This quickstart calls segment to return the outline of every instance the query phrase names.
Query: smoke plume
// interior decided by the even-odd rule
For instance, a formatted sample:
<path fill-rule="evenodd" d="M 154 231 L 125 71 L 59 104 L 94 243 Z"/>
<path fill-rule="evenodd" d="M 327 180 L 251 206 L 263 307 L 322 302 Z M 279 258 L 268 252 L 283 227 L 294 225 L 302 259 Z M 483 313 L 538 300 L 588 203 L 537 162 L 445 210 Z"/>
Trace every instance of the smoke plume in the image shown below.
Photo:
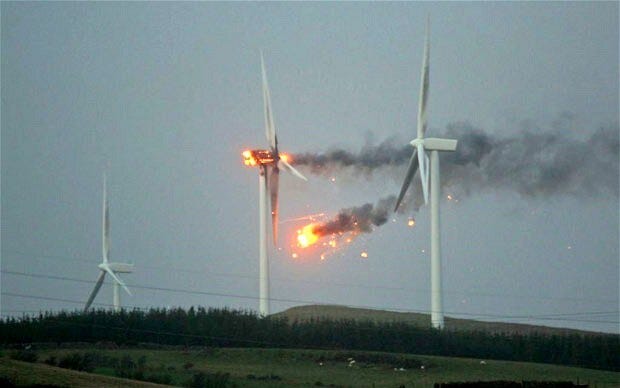
<path fill-rule="evenodd" d="M 349 232 L 362 233 L 368 233 L 372 231 L 373 226 L 381 226 L 387 222 L 390 213 L 394 207 L 397 198 L 394 195 L 381 199 L 376 204 L 368 203 L 361 206 L 342 209 L 332 220 L 318 225 L 314 227 L 313 231 L 317 236 L 336 235 Z"/>
<path fill-rule="evenodd" d="M 502 189 L 511 190 L 527 197 L 544 197 L 559 194 L 581 196 L 610 194 L 618 198 L 619 186 L 619 169 L 620 129 L 617 124 L 597 130 L 586 140 L 574 139 L 559 131 L 523 131 L 511 136 L 500 136 L 491 134 L 467 124 L 451 124 L 439 137 L 458 139 L 457 152 L 441 154 L 441 176 L 442 186 L 447 186 L 463 195 L 477 190 L 490 189 Z M 413 149 L 409 144 L 389 139 L 377 145 L 365 145 L 357 154 L 340 148 L 321 153 L 302 153 L 292 156 L 296 165 L 307 167 L 312 173 L 326 175 L 347 171 L 370 174 L 377 169 L 407 165 Z M 376 210 L 376 206 L 365 209 L 369 215 Z M 405 173 L 400 169 L 391 169 L 396 173 Z M 346 223 L 346 213 L 341 221 Z M 345 210 L 361 209 L 365 206 Z"/>

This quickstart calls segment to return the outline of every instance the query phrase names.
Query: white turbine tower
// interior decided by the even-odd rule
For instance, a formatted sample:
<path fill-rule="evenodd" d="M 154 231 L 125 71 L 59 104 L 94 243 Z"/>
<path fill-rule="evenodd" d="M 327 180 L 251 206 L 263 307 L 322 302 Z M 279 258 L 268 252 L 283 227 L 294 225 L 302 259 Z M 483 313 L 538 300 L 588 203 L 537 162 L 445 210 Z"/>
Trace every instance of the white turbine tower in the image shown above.
<path fill-rule="evenodd" d="M 427 20 L 425 44 L 421 77 L 421 86 L 419 98 L 419 105 L 417 123 L 417 138 L 410 142 L 414 149 L 402 187 L 395 208 L 396 212 L 418 168 L 419 169 L 425 204 L 428 203 L 428 197 L 429 171 L 430 177 L 431 235 L 431 317 L 432 327 L 440 329 L 444 327 L 441 275 L 441 249 L 439 218 L 440 182 L 439 151 L 456 151 L 457 139 L 424 138 L 427 126 L 426 110 L 429 91 L 429 24 Z M 430 167 L 429 162 L 428 151 L 430 151 Z"/>
<path fill-rule="evenodd" d="M 279 169 L 284 169 L 301 179 L 307 180 L 303 175 L 288 163 L 286 155 L 278 153 L 278 144 L 272 112 L 270 95 L 263 57 L 261 52 L 262 82 L 266 137 L 271 149 L 265 150 L 247 150 L 243 152 L 244 163 L 249 166 L 259 166 L 259 315 L 268 316 L 270 311 L 269 304 L 269 266 L 267 232 L 267 213 L 270 208 L 272 223 L 272 232 L 274 246 L 277 242 Z M 269 204 L 267 200 L 267 194 L 269 194 Z"/>
<path fill-rule="evenodd" d="M 106 273 L 110 275 L 114 280 L 113 287 L 113 305 L 115 311 L 120 311 L 120 287 L 123 287 L 126 292 L 131 295 L 130 291 L 120 278 L 117 275 L 117 273 L 131 273 L 133 270 L 133 264 L 109 262 L 110 239 L 109 236 L 110 227 L 109 218 L 109 209 L 107 200 L 106 177 L 104 173 L 103 180 L 103 217 L 102 234 L 102 263 L 97 266 L 101 272 L 93 290 L 88 299 L 85 306 L 84 311 L 88 310 L 96 296 L 103 283 Z"/>

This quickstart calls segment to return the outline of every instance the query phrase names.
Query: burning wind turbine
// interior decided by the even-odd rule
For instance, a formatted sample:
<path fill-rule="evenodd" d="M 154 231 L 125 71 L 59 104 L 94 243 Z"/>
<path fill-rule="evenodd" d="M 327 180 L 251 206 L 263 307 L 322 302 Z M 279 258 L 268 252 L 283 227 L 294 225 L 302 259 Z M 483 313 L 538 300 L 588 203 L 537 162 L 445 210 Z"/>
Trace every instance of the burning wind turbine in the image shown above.
<path fill-rule="evenodd" d="M 267 233 L 267 213 L 270 209 L 272 224 L 272 234 L 274 246 L 277 242 L 278 232 L 278 197 L 279 175 L 280 168 L 286 170 L 302 180 L 307 180 L 303 175 L 290 165 L 287 155 L 279 153 L 278 144 L 272 112 L 270 95 L 262 52 L 261 55 L 262 83 L 263 94 L 266 136 L 270 149 L 247 150 L 242 153 L 244 164 L 248 166 L 259 166 L 259 300 L 259 314 L 265 316 L 269 314 L 269 267 Z M 269 204 L 267 200 L 267 194 L 269 194 Z"/>

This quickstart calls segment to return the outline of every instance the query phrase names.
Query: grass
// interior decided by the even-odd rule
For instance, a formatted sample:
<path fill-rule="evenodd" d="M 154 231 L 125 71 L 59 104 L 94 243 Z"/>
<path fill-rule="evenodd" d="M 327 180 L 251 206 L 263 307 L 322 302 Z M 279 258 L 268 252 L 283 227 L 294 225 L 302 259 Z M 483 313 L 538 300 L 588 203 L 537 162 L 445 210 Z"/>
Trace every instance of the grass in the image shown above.
<path fill-rule="evenodd" d="M 431 318 L 429 314 L 380 310 L 357 308 L 335 305 L 309 305 L 294 307 L 273 315 L 277 317 L 287 317 L 291 322 L 298 321 L 307 321 L 311 319 L 350 320 L 360 320 L 378 322 L 402 322 L 422 327 L 430 327 Z M 556 335 L 578 334 L 585 335 L 597 335 L 601 333 L 572 329 L 523 324 L 500 322 L 489 322 L 445 317 L 445 329 L 459 331 L 483 331 L 493 333 L 509 333 L 530 334 L 534 332 L 541 334 Z"/>
<path fill-rule="evenodd" d="M 217 372 L 230 374 L 229 382 L 239 387 L 308 387 L 312 386 L 369 387 L 432 387 L 435 382 L 501 380 L 573 381 L 604 387 L 620 387 L 620 373 L 542 364 L 486 360 L 482 365 L 480 360 L 472 359 L 409 355 L 375 352 L 272 349 L 230 349 L 157 350 L 135 349 L 103 350 L 92 349 L 51 349 L 38 351 L 40 362 L 53 355 L 59 358 L 72 352 L 97 352 L 107 356 L 119 358 L 128 354 L 135 360 L 146 355 L 146 373 L 163 373 L 171 375 L 174 384 L 181 385 L 187 382 L 198 372 L 213 374 Z M 55 368 L 42 364 L 32 364 L 15 361 L 4 357 L 0 359 L 0 377 L 16 377 L 19 384 L 55 384 L 61 386 L 157 386 L 153 384 L 141 383 L 125 380 Z M 96 368 L 94 373 L 113 374 L 112 368 Z"/>
<path fill-rule="evenodd" d="M 6 357 L 0 357 L 0 377 L 8 379 L 18 386 L 28 386 L 37 384 L 42 385 L 48 385 L 62 387 L 82 387 L 86 388 L 111 387 L 161 387 L 161 385 L 131 380 L 93 374 L 58 368 L 39 363 L 30 363 L 9 359 Z"/>

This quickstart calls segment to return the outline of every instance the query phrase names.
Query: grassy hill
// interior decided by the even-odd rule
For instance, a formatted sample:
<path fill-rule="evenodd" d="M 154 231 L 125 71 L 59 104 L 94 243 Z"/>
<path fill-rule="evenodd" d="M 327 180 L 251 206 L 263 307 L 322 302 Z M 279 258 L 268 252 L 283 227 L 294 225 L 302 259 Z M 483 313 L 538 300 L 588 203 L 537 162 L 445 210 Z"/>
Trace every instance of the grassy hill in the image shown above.
<path fill-rule="evenodd" d="M 308 321 L 312 319 L 347 320 L 363 320 L 377 322 L 403 322 L 422 327 L 430 327 L 431 318 L 429 314 L 402 312 L 356 308 L 334 305 L 309 305 L 294 307 L 273 315 L 277 317 L 285 317 L 292 321 Z M 489 322 L 445 317 L 445 329 L 463 331 L 484 331 L 494 333 L 513 333 L 524 334 L 537 333 L 553 335 L 579 334 L 584 335 L 598 335 L 599 333 L 572 329 L 502 322 Z"/>
<path fill-rule="evenodd" d="M 196 373 L 215 374 L 228 374 L 225 386 L 252 387 L 330 386 L 341 387 L 394 387 L 403 385 L 407 387 L 432 387 L 435 382 L 504 380 L 555 381 L 568 381 L 584 383 L 599 387 L 617 387 L 620 383 L 620 373 L 541 364 L 457 358 L 411 355 L 375 352 L 302 350 L 280 349 L 198 348 L 180 350 L 126 349 L 104 350 L 93 348 L 83 349 L 50 349 L 38 351 L 40 361 L 54 355 L 58 358 L 71 352 L 96 352 L 111 357 L 129 355 L 135 359 L 146 357 L 145 372 L 170 373 L 174 385 L 186 384 Z M 18 385 L 45 384 L 75 387 L 145 387 L 158 385 L 79 372 L 38 364 L 32 364 L 11 360 L 6 357 L 0 358 L 0 377 L 17 377 Z M 105 374 L 111 371 L 96 367 L 95 372 Z"/>
<path fill-rule="evenodd" d="M 133 387 L 137 388 L 144 387 L 162 387 L 162 385 L 126 379 L 81 372 L 49 366 L 45 364 L 37 363 L 30 363 L 8 359 L 5 356 L 0 359 L 0 377 L 10 380 L 14 384 L 18 386 L 47 385 L 47 386 L 96 388 L 103 387 Z"/>

